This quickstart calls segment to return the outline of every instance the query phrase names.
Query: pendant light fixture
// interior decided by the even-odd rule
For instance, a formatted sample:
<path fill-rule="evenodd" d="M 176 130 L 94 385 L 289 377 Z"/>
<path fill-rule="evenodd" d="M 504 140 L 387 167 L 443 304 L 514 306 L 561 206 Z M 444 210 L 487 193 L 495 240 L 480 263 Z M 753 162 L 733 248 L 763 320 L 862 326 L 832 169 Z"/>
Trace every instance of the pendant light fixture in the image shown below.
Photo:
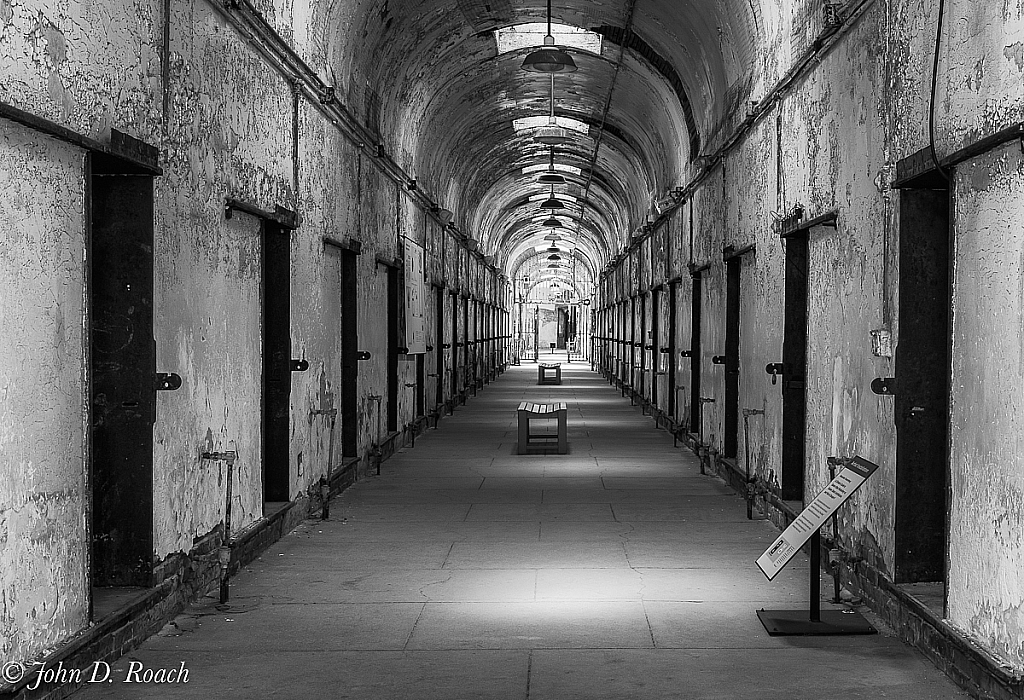
<path fill-rule="evenodd" d="M 558 126 L 554 112 L 554 74 L 550 75 L 550 87 L 549 118 L 547 126 L 539 128 L 534 136 L 534 140 L 541 143 L 552 146 L 565 144 L 571 140 L 567 130 Z"/>
<path fill-rule="evenodd" d="M 551 0 L 547 2 L 547 34 L 544 39 L 544 48 L 536 50 L 528 54 L 522 65 L 522 69 L 527 71 L 545 73 L 568 72 L 575 72 L 577 67 L 572 58 L 564 51 L 555 46 L 554 38 L 551 32 Z"/>
<path fill-rule="evenodd" d="M 538 182 L 544 184 L 565 184 L 565 178 L 554 170 L 554 147 L 552 146 L 550 150 L 550 155 L 549 170 L 538 177 Z"/>
<path fill-rule="evenodd" d="M 562 223 L 558 219 L 553 216 L 548 219 L 544 221 L 542 225 L 547 227 L 554 228 L 562 228 Z"/>
<path fill-rule="evenodd" d="M 554 186 L 552 183 L 551 188 L 551 197 L 540 204 L 540 208 L 545 209 L 555 210 L 564 208 L 564 204 L 554 196 Z"/>

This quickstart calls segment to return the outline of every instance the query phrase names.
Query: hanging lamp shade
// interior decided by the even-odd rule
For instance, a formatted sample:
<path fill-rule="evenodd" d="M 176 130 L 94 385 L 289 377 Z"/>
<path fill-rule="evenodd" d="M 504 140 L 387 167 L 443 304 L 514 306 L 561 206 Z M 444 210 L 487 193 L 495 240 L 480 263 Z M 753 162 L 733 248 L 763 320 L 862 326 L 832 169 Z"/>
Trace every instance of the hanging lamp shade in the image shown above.
<path fill-rule="evenodd" d="M 554 159 L 554 146 L 551 146 L 550 151 L 549 169 L 538 178 L 538 182 L 545 184 L 565 184 L 565 178 L 560 174 L 555 172 Z"/>
<path fill-rule="evenodd" d="M 561 252 L 559 248 L 554 246 L 552 246 L 546 250 L 546 252 L 554 254 L 560 253 Z"/>
<path fill-rule="evenodd" d="M 545 39 L 545 48 L 535 50 L 527 55 L 521 67 L 525 71 L 540 73 L 565 73 L 576 72 L 578 68 L 569 54 L 554 46 L 554 38 L 549 34 Z"/>
<path fill-rule="evenodd" d="M 541 73 L 575 72 L 577 67 L 572 58 L 564 51 L 556 46 L 551 30 L 551 2 L 548 0 L 547 9 L 547 34 L 544 39 L 544 48 L 536 50 L 528 54 L 522 65 L 522 70 Z"/>
<path fill-rule="evenodd" d="M 552 254 L 546 259 L 553 261 L 557 261 L 562 260 L 560 256 L 556 254 Z"/>
<path fill-rule="evenodd" d="M 556 125 L 549 124 L 538 129 L 533 140 L 546 145 L 563 145 L 571 140 L 567 130 Z"/>
<path fill-rule="evenodd" d="M 558 219 L 554 217 L 550 217 L 550 218 L 544 221 L 543 224 L 544 226 L 554 228 L 562 228 L 562 223 Z"/>
<path fill-rule="evenodd" d="M 552 184 L 550 188 L 551 197 L 540 204 L 541 209 L 549 210 L 564 209 L 564 204 L 556 198 L 554 192 L 554 185 Z"/>
<path fill-rule="evenodd" d="M 538 177 L 538 182 L 542 184 L 565 184 L 565 178 L 560 174 L 553 172 L 546 172 Z"/>

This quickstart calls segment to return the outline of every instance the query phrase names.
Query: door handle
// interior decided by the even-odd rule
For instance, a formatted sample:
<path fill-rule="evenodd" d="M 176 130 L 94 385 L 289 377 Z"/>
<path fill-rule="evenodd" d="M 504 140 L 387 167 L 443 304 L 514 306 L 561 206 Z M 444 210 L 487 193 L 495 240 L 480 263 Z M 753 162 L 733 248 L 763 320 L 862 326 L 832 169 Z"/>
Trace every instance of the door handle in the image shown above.
<path fill-rule="evenodd" d="M 156 390 L 161 391 L 173 391 L 179 389 L 182 384 L 182 379 L 177 373 L 157 373 L 156 378 Z"/>
<path fill-rule="evenodd" d="M 772 384 L 774 385 L 777 383 L 778 375 L 782 374 L 784 369 L 783 363 L 770 363 L 765 366 L 765 370 L 772 378 Z"/>

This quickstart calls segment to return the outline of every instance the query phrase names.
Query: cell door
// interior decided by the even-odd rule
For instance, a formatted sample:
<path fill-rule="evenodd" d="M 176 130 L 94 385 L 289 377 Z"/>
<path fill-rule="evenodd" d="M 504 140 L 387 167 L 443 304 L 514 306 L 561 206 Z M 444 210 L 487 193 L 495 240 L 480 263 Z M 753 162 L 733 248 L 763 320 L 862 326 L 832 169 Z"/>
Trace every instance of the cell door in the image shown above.
<path fill-rule="evenodd" d="M 897 434 L 896 463 L 896 582 L 937 582 L 945 579 L 945 551 L 947 539 L 947 487 L 949 467 L 948 446 L 950 354 L 951 337 L 950 306 L 949 190 L 903 189 L 900 195 L 899 305 L 899 334 L 895 363 L 897 385 L 894 412 Z"/>
<path fill-rule="evenodd" d="M 92 454 L 91 465 L 92 509 L 92 584 L 103 587 L 151 585 L 153 546 L 153 427 L 155 419 L 155 356 L 153 332 L 153 177 L 134 175 L 91 174 L 91 257 L 89 296 Z"/>
<path fill-rule="evenodd" d="M 262 226 L 263 246 L 263 291 L 262 296 L 263 318 L 263 502 L 285 502 L 290 500 L 289 438 L 290 432 L 291 349 L 290 328 L 290 231 L 271 221 L 264 221 Z"/>
<path fill-rule="evenodd" d="M 356 457 L 358 453 L 358 298 L 357 271 L 357 255 L 351 251 L 343 250 L 341 257 L 341 316 L 340 320 L 342 367 L 341 407 L 342 429 L 342 453 L 344 457 Z"/>
<path fill-rule="evenodd" d="M 387 361 L 386 369 L 387 381 L 386 411 L 387 415 L 386 425 L 388 431 L 393 432 L 398 429 L 399 365 L 399 353 L 401 329 L 401 296 L 400 269 L 388 266 L 387 271 Z"/>
<path fill-rule="evenodd" d="M 650 315 L 651 313 L 650 366 L 651 383 L 650 398 L 653 407 L 658 407 L 659 393 L 661 346 L 660 323 L 661 303 L 661 292 L 655 289 L 651 294 Z"/>
<path fill-rule="evenodd" d="M 667 412 L 670 417 L 676 418 L 678 393 L 677 381 L 677 354 L 678 350 L 677 343 L 678 324 L 677 313 L 678 295 L 679 287 L 677 282 L 672 282 L 669 286 L 667 317 L 668 321 L 668 360 L 667 364 L 668 380 Z"/>
<path fill-rule="evenodd" d="M 785 318 L 784 322 L 782 394 L 783 413 L 781 497 L 786 500 L 804 500 L 805 421 L 806 407 L 805 387 L 806 371 L 808 256 L 808 242 L 805 234 L 786 238 L 785 289 Z"/>
<path fill-rule="evenodd" d="M 691 394 L 690 405 L 690 432 L 696 434 L 700 434 L 703 406 L 700 400 L 701 386 L 701 332 L 702 320 L 701 315 L 703 288 L 701 273 L 697 272 L 692 277 L 691 324 L 690 349 Z"/>
<path fill-rule="evenodd" d="M 734 257 L 726 261 L 726 327 L 725 350 L 725 403 L 723 456 L 727 458 L 737 457 L 739 419 L 740 339 L 740 291 L 741 257 Z"/>

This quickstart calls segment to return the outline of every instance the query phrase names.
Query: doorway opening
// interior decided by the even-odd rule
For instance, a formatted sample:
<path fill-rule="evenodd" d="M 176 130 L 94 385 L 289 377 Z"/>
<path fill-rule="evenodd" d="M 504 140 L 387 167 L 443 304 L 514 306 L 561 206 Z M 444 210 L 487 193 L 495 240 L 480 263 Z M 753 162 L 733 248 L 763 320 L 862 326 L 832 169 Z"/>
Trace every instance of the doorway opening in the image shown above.
<path fill-rule="evenodd" d="M 944 608 L 948 532 L 949 434 L 951 321 L 950 194 L 947 181 L 934 169 L 900 185 L 899 282 L 899 326 L 895 368 L 897 383 L 894 410 L 896 433 L 895 580 L 901 584 L 933 584 L 913 593 L 942 613 Z"/>
<path fill-rule="evenodd" d="M 357 260 L 356 253 L 343 249 L 341 257 L 341 313 L 340 317 L 342 369 L 341 404 L 342 432 L 342 453 L 344 458 L 355 458 L 358 454 L 358 307 Z"/>
<path fill-rule="evenodd" d="M 451 340 L 450 344 L 451 356 L 450 381 L 450 394 L 453 408 L 457 396 L 460 391 L 458 384 L 458 377 L 460 369 L 459 356 L 458 348 L 460 347 L 459 336 L 459 293 L 454 290 L 450 292 L 452 312 L 451 317 Z"/>
<path fill-rule="evenodd" d="M 290 323 L 290 230 L 273 221 L 263 219 L 262 223 L 263 267 L 262 273 L 263 379 L 263 455 L 262 466 L 264 513 L 273 512 L 275 505 L 290 501 L 289 441 L 290 423 L 291 354 Z"/>
<path fill-rule="evenodd" d="M 792 234 L 786 236 L 784 336 L 783 343 L 782 411 L 783 415 L 782 444 L 781 496 L 783 500 L 804 501 L 805 422 L 806 412 L 805 384 L 806 376 L 808 253 L 807 228 L 801 228 Z"/>
<path fill-rule="evenodd" d="M 690 432 L 697 435 L 701 434 L 701 425 L 703 410 L 703 405 L 700 399 L 701 387 L 701 312 L 703 288 L 702 281 L 702 271 L 695 269 L 692 273 L 691 324 L 690 359 L 690 377 L 691 387 L 690 410 Z"/>
<path fill-rule="evenodd" d="M 445 327 L 444 323 L 445 293 L 443 287 L 434 287 L 435 311 L 435 331 L 434 348 L 435 370 L 435 407 L 440 406 L 444 403 L 444 387 L 445 365 L 444 339 Z"/>
<path fill-rule="evenodd" d="M 740 350 L 740 288 L 741 258 L 737 256 L 726 259 L 726 325 L 725 348 L 725 401 L 723 457 L 735 459 L 738 451 Z"/>
<path fill-rule="evenodd" d="M 661 362 L 661 342 L 659 317 L 661 313 L 661 294 L 659 288 L 651 291 L 651 322 L 650 359 L 651 384 L 650 399 L 652 408 L 657 409 L 659 398 L 658 388 Z"/>
<path fill-rule="evenodd" d="M 92 618 L 103 617 L 141 589 L 153 585 L 153 430 L 156 408 L 156 371 L 153 326 L 154 176 L 127 173 L 114 159 L 90 155 L 87 164 L 89 220 L 90 231 L 89 304 L 91 459 L 91 548 Z"/>
<path fill-rule="evenodd" d="M 400 271 L 397 267 L 387 266 L 387 365 L 386 369 L 387 379 L 387 417 L 386 424 L 388 432 L 395 432 L 398 428 L 399 360 L 401 311 L 400 304 L 401 291 L 400 286 Z"/>
<path fill-rule="evenodd" d="M 677 383 L 677 341 L 678 323 L 677 310 L 679 286 L 679 281 L 674 280 L 669 283 L 668 307 L 667 311 L 668 323 L 668 364 L 667 368 L 668 374 L 668 414 L 673 420 L 677 419 L 677 409 L 679 389 Z"/>

